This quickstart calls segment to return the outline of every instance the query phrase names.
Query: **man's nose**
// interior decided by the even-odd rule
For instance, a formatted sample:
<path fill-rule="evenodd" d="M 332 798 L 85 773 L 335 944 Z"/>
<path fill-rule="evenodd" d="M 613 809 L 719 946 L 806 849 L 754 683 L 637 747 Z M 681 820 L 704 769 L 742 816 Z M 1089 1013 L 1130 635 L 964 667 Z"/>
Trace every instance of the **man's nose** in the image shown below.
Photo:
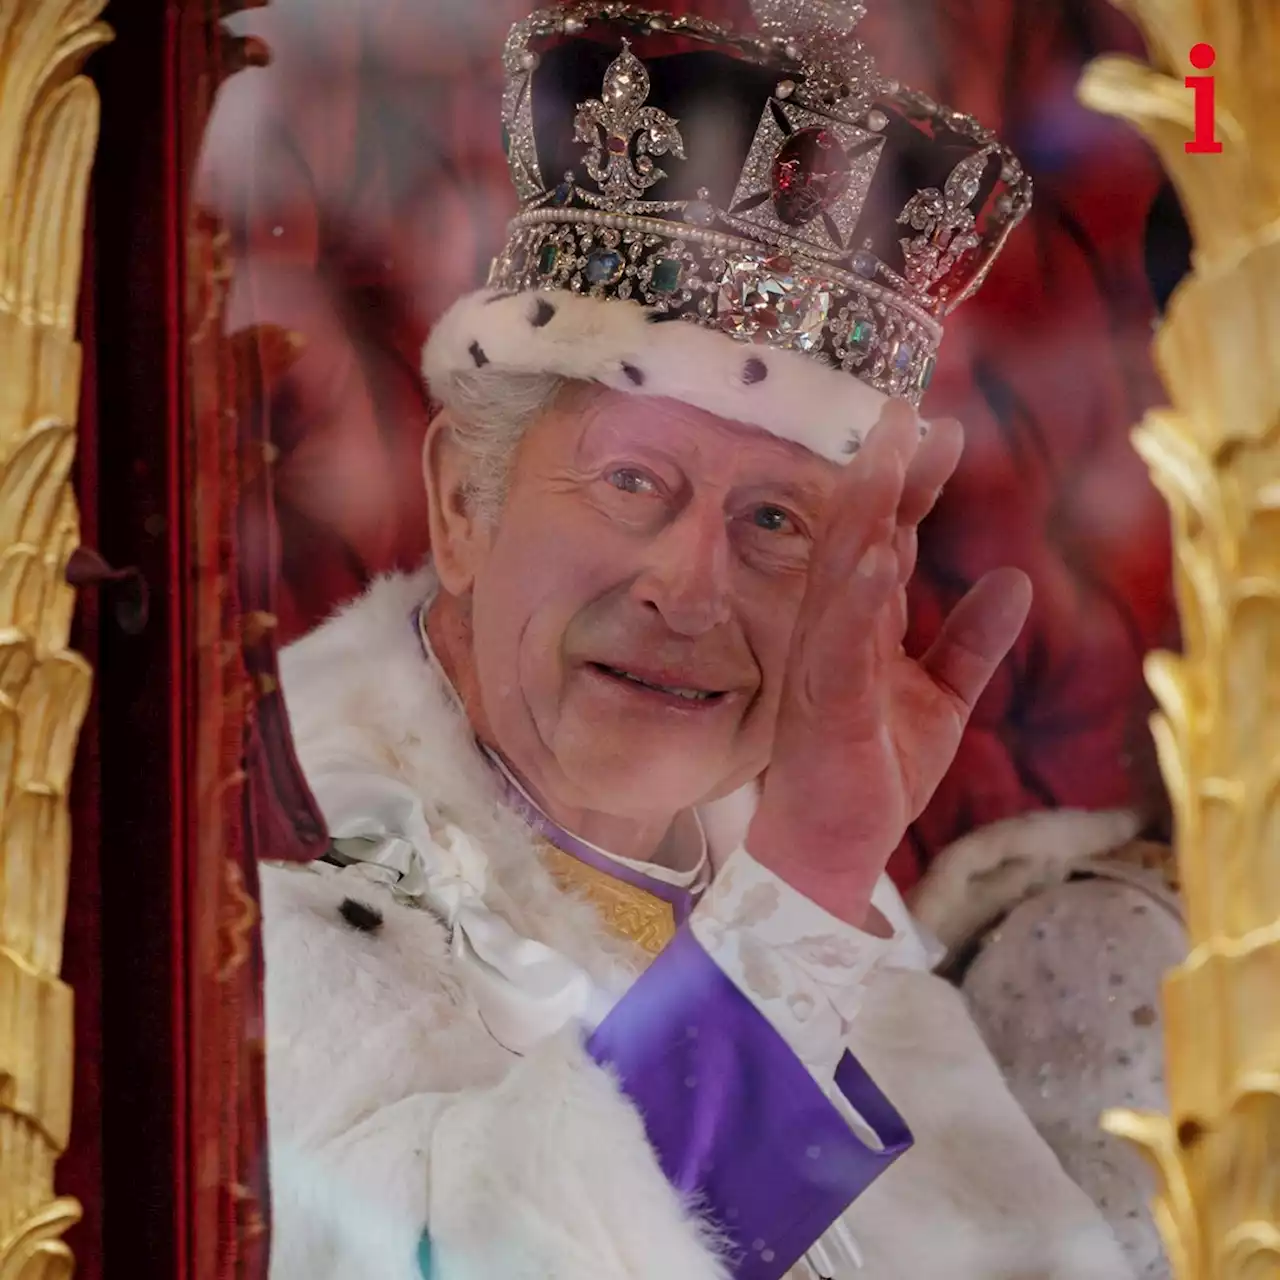
<path fill-rule="evenodd" d="M 634 583 L 633 594 L 648 606 L 657 609 L 670 629 L 680 635 L 696 636 L 711 630 L 730 619 L 731 550 L 725 516 L 717 504 L 693 504 L 691 504 L 651 542 L 645 567 Z"/>

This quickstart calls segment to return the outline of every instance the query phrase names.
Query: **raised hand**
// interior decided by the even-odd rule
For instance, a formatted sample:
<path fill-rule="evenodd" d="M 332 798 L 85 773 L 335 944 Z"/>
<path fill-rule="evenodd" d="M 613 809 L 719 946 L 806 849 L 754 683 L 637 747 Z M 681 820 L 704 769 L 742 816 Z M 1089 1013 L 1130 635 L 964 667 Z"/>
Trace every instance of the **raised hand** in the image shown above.
<path fill-rule="evenodd" d="M 872 890 L 894 849 L 930 799 L 953 760 L 972 709 L 1019 633 L 1030 608 L 1031 584 L 1021 571 L 1000 568 L 983 577 L 951 612 L 931 649 L 918 661 L 905 655 L 906 587 L 916 562 L 917 529 L 959 461 L 963 440 L 960 426 L 950 419 L 934 422 L 922 440 L 913 408 L 897 400 L 887 406 L 879 423 L 835 490 L 811 558 L 806 594 L 795 626 L 770 767 L 746 845 L 754 857 L 838 917 L 860 926 L 868 922 Z"/>

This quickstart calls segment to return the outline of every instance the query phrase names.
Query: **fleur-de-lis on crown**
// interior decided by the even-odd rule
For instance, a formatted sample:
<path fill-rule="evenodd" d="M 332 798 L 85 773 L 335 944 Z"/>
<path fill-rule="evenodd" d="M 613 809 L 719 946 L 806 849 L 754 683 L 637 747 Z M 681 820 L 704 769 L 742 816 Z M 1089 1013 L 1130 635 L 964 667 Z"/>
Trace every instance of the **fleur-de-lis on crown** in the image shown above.
<path fill-rule="evenodd" d="M 910 239 L 904 238 L 900 241 L 904 254 L 906 279 L 915 288 L 926 292 L 945 276 L 966 252 L 981 246 L 982 239 L 976 228 L 976 217 L 970 206 L 980 190 L 982 177 L 994 148 L 987 148 L 964 159 L 949 174 L 942 191 L 932 188 L 916 192 L 899 215 L 897 221 L 910 226 L 920 234 Z"/>
<path fill-rule="evenodd" d="M 667 176 L 651 157 L 669 153 L 684 160 L 684 143 L 676 121 L 656 107 L 645 105 L 650 92 L 650 78 L 644 65 L 631 51 L 629 43 L 624 39 L 622 51 L 605 72 L 601 98 L 580 103 L 575 119 L 575 138 L 590 147 L 584 165 L 607 199 L 622 202 L 640 198 L 645 190 Z"/>

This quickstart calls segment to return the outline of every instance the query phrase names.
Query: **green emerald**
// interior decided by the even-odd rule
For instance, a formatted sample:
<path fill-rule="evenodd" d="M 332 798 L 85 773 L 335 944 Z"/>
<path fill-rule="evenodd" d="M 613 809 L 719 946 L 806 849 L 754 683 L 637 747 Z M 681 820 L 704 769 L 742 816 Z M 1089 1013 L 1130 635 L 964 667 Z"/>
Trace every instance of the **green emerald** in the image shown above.
<path fill-rule="evenodd" d="M 546 276 L 551 275 L 555 268 L 558 260 L 558 248 L 555 243 L 549 242 L 542 246 L 538 259 L 538 268 L 541 275 Z"/>
<path fill-rule="evenodd" d="M 501 132 L 502 148 L 504 153 L 509 155 L 511 147 L 511 135 L 509 130 L 504 123 Z"/>
<path fill-rule="evenodd" d="M 678 259 L 661 259 L 654 266 L 651 278 L 651 286 L 654 292 L 663 293 L 672 293 L 679 290 L 683 268 L 683 264 Z"/>
<path fill-rule="evenodd" d="M 875 334 L 875 327 L 872 321 L 864 319 L 856 322 L 851 328 L 849 338 L 850 345 L 860 352 L 865 352 L 869 350 L 874 340 Z"/>
<path fill-rule="evenodd" d="M 932 380 L 936 365 L 936 356 L 930 355 L 924 363 L 919 376 L 919 387 L 921 391 L 927 390 Z"/>

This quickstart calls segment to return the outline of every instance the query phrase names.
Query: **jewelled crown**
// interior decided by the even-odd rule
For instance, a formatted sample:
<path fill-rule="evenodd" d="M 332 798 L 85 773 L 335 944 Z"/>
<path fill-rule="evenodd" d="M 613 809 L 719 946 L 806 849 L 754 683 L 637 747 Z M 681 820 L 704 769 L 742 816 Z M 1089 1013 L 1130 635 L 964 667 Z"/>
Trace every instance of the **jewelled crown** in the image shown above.
<path fill-rule="evenodd" d="M 1031 182 L 1016 158 L 976 121 L 882 77 L 853 31 L 862 8 L 835 0 L 753 0 L 760 32 L 744 35 L 696 17 L 677 17 L 618 4 L 579 4 L 535 13 L 512 29 L 505 48 L 504 141 L 521 209 L 490 272 L 489 287 L 505 292 L 552 289 L 637 301 L 662 318 L 685 320 L 740 339 L 799 351 L 851 373 L 884 393 L 919 401 L 932 375 L 943 317 L 979 287 L 1009 233 L 1031 206 Z"/>

